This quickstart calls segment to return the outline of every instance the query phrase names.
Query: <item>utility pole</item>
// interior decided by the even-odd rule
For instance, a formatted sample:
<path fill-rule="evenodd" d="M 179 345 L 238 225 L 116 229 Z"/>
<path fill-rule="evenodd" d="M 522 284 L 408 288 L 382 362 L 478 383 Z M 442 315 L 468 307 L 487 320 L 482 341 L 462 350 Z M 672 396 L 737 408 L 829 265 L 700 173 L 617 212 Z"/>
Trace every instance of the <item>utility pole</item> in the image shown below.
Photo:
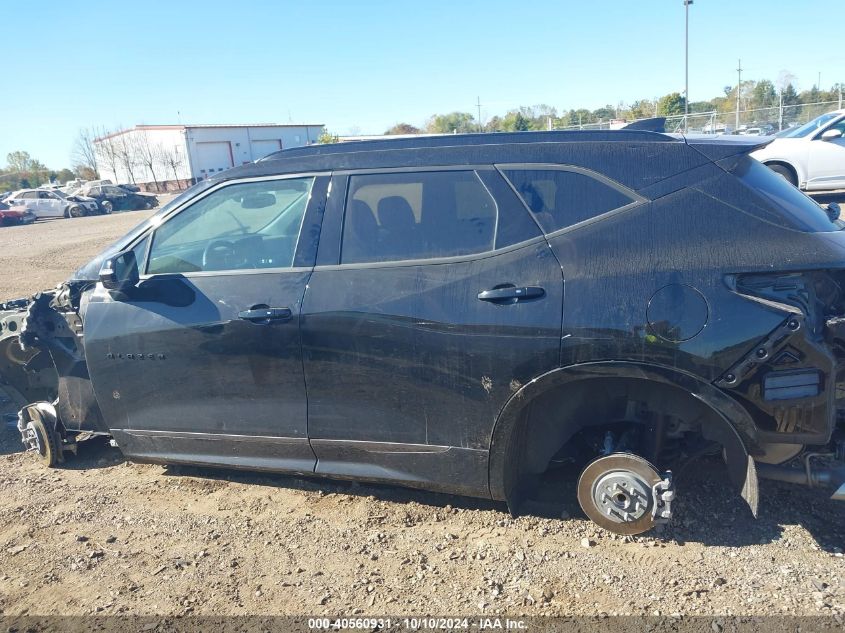
<path fill-rule="evenodd" d="M 684 131 L 686 134 L 688 127 L 689 101 L 689 6 L 693 4 L 693 0 L 684 0 L 685 12 L 685 89 L 684 112 Z"/>
<path fill-rule="evenodd" d="M 481 110 L 480 95 L 477 99 L 478 118 L 478 122 L 479 132 L 483 132 L 483 130 L 481 120 Z"/>
<path fill-rule="evenodd" d="M 738 131 L 740 123 L 740 106 L 741 84 L 741 74 L 742 70 L 741 65 L 741 58 L 738 62 L 738 66 L 737 70 L 738 74 L 737 95 L 736 115 L 735 120 L 735 133 Z"/>
<path fill-rule="evenodd" d="M 839 109 L 841 110 L 843 106 L 842 83 L 843 82 L 839 82 L 838 87 L 838 95 L 839 99 L 838 108 Z"/>

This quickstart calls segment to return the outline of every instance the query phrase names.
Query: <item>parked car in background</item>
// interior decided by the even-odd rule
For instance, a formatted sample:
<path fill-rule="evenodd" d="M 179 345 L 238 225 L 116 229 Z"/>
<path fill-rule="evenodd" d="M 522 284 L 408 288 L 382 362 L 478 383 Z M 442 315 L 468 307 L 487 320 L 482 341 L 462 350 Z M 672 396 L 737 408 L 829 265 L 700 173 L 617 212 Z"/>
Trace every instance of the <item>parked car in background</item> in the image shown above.
<path fill-rule="evenodd" d="M 102 213 L 109 214 L 114 211 L 129 210 L 151 209 L 159 205 L 156 195 L 133 192 L 116 185 L 94 185 L 86 184 L 74 193 L 74 195 L 83 195 L 95 199 L 100 206 Z"/>
<path fill-rule="evenodd" d="M 0 226 L 6 226 L 22 224 L 28 224 L 34 222 L 36 219 L 35 215 L 23 205 L 17 205 L 11 206 L 4 202 L 0 202 Z"/>
<path fill-rule="evenodd" d="M 122 184 L 116 185 L 128 191 L 133 192 L 138 192 L 140 191 L 140 187 L 136 185 L 125 183 L 127 184 Z"/>
<path fill-rule="evenodd" d="M 764 164 L 795 186 L 807 191 L 818 191 L 845 188 L 845 110 L 838 110 L 821 115 L 805 124 L 785 130 L 777 134 L 775 140 L 765 147 L 752 153 L 751 156 Z"/>
<path fill-rule="evenodd" d="M 78 217 L 97 214 L 99 210 L 97 202 L 90 198 L 79 195 L 73 195 L 69 196 L 58 190 L 53 191 L 40 189 L 24 189 L 15 192 L 5 200 L 9 204 L 18 204 L 24 206 L 35 214 L 39 218 L 45 218 Z"/>

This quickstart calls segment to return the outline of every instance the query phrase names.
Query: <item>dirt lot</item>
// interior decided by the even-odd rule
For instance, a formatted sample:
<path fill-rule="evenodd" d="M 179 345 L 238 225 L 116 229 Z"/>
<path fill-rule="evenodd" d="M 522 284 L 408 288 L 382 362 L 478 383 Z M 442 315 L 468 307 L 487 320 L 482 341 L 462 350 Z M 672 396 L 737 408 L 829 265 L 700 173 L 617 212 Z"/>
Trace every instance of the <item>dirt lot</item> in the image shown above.
<path fill-rule="evenodd" d="M 47 614 L 147 614 L 161 617 L 180 614 L 439 614 L 705 614 L 710 615 L 785 614 L 845 616 L 845 506 L 829 503 L 823 493 L 761 482 L 761 518 L 755 521 L 730 492 L 716 463 L 680 475 L 676 520 L 658 534 L 632 538 L 614 537 L 584 519 L 574 498 L 575 481 L 571 473 L 560 473 L 518 519 L 511 518 L 502 506 L 482 501 L 383 487 L 221 471 L 130 464 L 102 441 L 89 442 L 60 469 L 46 471 L 29 455 L 20 454 L 15 432 L 0 425 L 0 615 Z M 24 295 L 54 284 L 145 215 L 138 212 L 104 217 L 56 221 L 0 231 L 0 299 Z"/>

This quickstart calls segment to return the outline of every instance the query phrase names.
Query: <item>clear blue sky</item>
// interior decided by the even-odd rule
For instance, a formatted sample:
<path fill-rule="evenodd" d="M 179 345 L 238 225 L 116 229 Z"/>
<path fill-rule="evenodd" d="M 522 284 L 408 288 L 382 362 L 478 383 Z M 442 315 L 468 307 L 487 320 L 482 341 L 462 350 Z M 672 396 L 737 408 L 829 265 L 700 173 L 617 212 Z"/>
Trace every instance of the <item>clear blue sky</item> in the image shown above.
<path fill-rule="evenodd" d="M 560 109 L 603 106 L 684 90 L 684 10 L 682 0 L 594 2 L 475 0 L 298 0 L 183 0 L 24 2 L 4 2 L 4 96 L 0 105 L 0 165 L 9 151 L 23 149 L 53 168 L 68 166 L 75 134 L 82 126 L 131 126 L 135 124 L 293 122 L 325 123 L 334 133 L 379 133 L 400 120 L 420 126 L 431 114 L 459 110 L 473 112 L 477 95 L 481 97 L 483 119 L 521 105 L 546 103 Z M 845 50 L 838 30 L 843 16 L 842 0 L 814 0 L 804 3 L 781 0 L 695 0 L 690 13 L 690 96 L 693 101 L 721 94 L 722 87 L 736 82 L 737 59 L 741 57 L 746 79 L 774 78 L 784 69 L 796 75 L 798 90 L 811 88 L 820 73 L 823 88 L 845 79 Z"/>

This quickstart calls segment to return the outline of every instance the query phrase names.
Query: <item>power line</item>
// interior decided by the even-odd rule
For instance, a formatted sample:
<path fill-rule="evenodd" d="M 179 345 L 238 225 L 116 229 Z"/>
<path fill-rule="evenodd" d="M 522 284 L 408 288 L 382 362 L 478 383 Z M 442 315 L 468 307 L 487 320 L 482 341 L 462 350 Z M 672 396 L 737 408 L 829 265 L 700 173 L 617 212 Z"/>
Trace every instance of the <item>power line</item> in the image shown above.
<path fill-rule="evenodd" d="M 741 58 L 738 62 L 738 66 L 737 70 L 738 74 L 737 95 L 737 104 L 735 126 L 735 132 L 739 129 L 740 113 L 740 106 L 741 84 L 741 74 L 742 70 L 741 63 Z"/>
<path fill-rule="evenodd" d="M 479 132 L 483 132 L 483 130 L 481 120 L 481 110 L 480 95 L 477 99 L 478 119 L 477 118 L 478 124 Z"/>

